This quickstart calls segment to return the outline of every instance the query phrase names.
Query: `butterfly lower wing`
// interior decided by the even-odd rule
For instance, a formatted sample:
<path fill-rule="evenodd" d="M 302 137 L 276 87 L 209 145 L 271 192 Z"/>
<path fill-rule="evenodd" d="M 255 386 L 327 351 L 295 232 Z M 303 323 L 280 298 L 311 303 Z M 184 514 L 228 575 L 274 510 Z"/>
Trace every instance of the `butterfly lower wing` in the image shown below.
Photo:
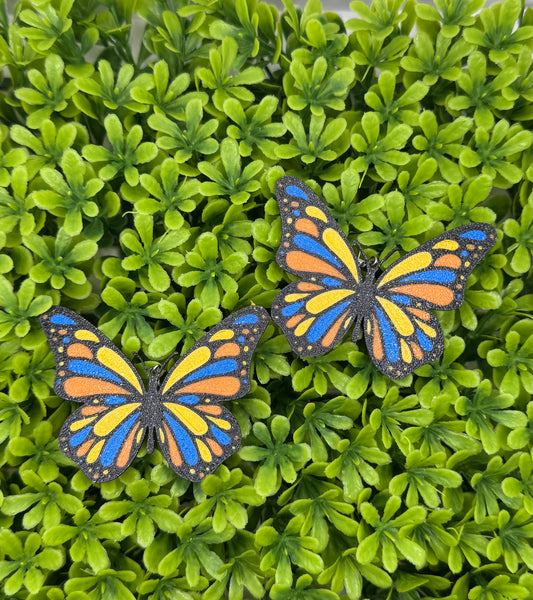
<path fill-rule="evenodd" d="M 112 343 L 109 339 L 87 321 L 69 309 L 55 306 L 40 317 L 41 325 L 46 335 L 54 356 L 56 367 L 56 376 L 54 384 L 54 392 L 62 399 L 78 402 L 95 401 L 104 402 L 108 397 L 112 403 L 114 398 L 131 397 L 144 394 L 144 389 L 142 381 L 130 362 Z"/>
<path fill-rule="evenodd" d="M 287 176 L 279 179 L 276 184 L 276 198 L 279 206 L 282 228 L 282 236 L 276 260 L 283 269 L 305 280 L 335 287 L 352 286 L 361 280 L 357 259 L 347 239 L 326 206 L 311 189 L 297 178 Z"/>
<path fill-rule="evenodd" d="M 398 305 L 424 310 L 428 309 L 451 310 L 459 307 L 464 302 L 464 292 L 468 278 L 475 267 L 496 242 L 496 231 L 488 224 L 473 224 L 456 228 L 446 232 L 410 252 L 387 268 L 376 283 L 376 294 L 386 298 Z"/>
<path fill-rule="evenodd" d="M 190 397 L 188 403 L 165 399 L 162 411 L 162 423 L 156 433 L 161 448 L 169 464 L 178 475 L 191 481 L 200 481 L 208 474 L 214 472 L 220 464 L 239 449 L 241 441 L 241 433 L 237 422 L 231 413 L 223 406 L 197 397 L 197 402 L 193 403 Z"/>
<path fill-rule="evenodd" d="M 387 376 L 393 379 L 402 379 L 424 364 L 435 361 L 442 354 L 444 347 L 444 335 L 436 317 L 428 311 L 420 309 L 414 309 L 410 310 L 404 306 L 399 306 L 385 297 L 377 297 L 371 314 L 363 322 L 365 341 L 372 360 L 377 369 Z"/>
<path fill-rule="evenodd" d="M 94 404 L 85 406 L 77 409 L 67 418 L 61 429 L 59 436 L 59 447 L 66 456 L 75 462 L 88 478 L 97 483 L 103 483 L 117 477 L 126 470 L 136 455 L 143 441 L 145 430 L 141 410 L 141 397 L 126 400 L 120 405 Z"/>
<path fill-rule="evenodd" d="M 272 315 L 274 322 L 281 327 L 294 352 L 301 356 L 308 357 L 317 356 L 325 353 L 338 344 L 345 334 L 355 318 L 353 303 L 357 294 L 357 290 L 328 286 L 304 281 L 300 281 L 287 285 L 275 299 L 272 306 Z"/>
<path fill-rule="evenodd" d="M 199 481 L 239 448 L 241 435 L 237 422 L 228 410 L 221 406 L 219 402 L 240 398 L 250 390 L 250 376 L 252 355 L 270 320 L 266 310 L 257 306 L 250 306 L 231 315 L 204 336 L 173 366 L 161 387 L 162 425 L 157 431 L 159 442 L 170 465 L 179 475 L 193 481 Z"/>

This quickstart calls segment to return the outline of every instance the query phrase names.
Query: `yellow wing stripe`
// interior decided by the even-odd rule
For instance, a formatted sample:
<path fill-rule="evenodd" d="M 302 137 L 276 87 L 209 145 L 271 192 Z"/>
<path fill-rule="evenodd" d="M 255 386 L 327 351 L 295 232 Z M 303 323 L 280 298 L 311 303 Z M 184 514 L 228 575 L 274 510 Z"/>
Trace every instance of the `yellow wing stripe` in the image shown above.
<path fill-rule="evenodd" d="M 397 305 L 384 298 L 378 296 L 377 299 L 391 320 L 393 325 L 402 336 L 411 336 L 414 332 L 414 328 L 411 321 L 404 311 L 400 309 Z"/>
<path fill-rule="evenodd" d="M 307 301 L 305 307 L 311 314 L 317 314 L 328 309 L 336 303 L 356 293 L 352 290 L 340 289 L 342 290 L 333 290 L 321 293 Z"/>
<path fill-rule="evenodd" d="M 207 416 L 207 418 L 220 428 L 226 430 L 230 430 L 231 428 L 231 423 L 228 421 L 221 419 L 216 418 L 209 416 Z"/>
<path fill-rule="evenodd" d="M 144 433 L 144 429 L 142 426 L 137 433 L 136 440 L 136 442 L 138 445 L 141 441 Z"/>
<path fill-rule="evenodd" d="M 433 328 L 428 325 L 417 319 L 415 319 L 415 320 L 417 324 L 423 331 L 425 333 L 430 337 L 436 337 L 437 333 L 434 328 Z"/>
<path fill-rule="evenodd" d="M 297 293 L 293 294 L 290 294 L 285 297 L 286 302 L 291 303 L 299 300 L 309 296 L 309 294 L 307 293 Z"/>
<path fill-rule="evenodd" d="M 101 440 L 95 444 L 91 449 L 87 456 L 86 462 L 90 464 L 94 463 L 98 458 L 105 442 L 107 440 Z"/>
<path fill-rule="evenodd" d="M 87 330 L 77 330 L 74 335 L 76 339 L 84 341 L 88 341 L 99 342 L 99 338 L 93 333 Z"/>
<path fill-rule="evenodd" d="M 96 415 L 88 418 L 75 421 L 70 425 L 70 430 L 73 431 L 77 431 L 82 429 L 96 419 Z"/>
<path fill-rule="evenodd" d="M 210 342 L 215 341 L 232 339 L 234 335 L 233 331 L 228 329 L 224 329 L 214 334 L 209 340 Z"/>
<path fill-rule="evenodd" d="M 206 445 L 201 441 L 203 440 L 197 440 L 197 444 L 200 455 L 202 459 L 206 462 L 211 462 L 212 458 L 212 455 L 210 451 Z"/>
<path fill-rule="evenodd" d="M 114 409 L 102 417 L 95 425 L 93 429 L 95 434 L 102 437 L 106 436 L 114 429 L 125 419 L 139 407 L 141 403 L 131 403 Z"/>
<path fill-rule="evenodd" d="M 456 241 L 452 240 L 444 240 L 439 242 L 432 247 L 434 249 L 442 249 L 454 251 L 455 250 L 459 247 L 459 245 Z"/>
<path fill-rule="evenodd" d="M 329 228 L 323 232 L 323 238 L 329 248 L 335 252 L 335 253 L 347 267 L 357 283 L 359 281 L 358 273 L 353 254 L 345 241 L 338 232 L 333 229 Z"/>
<path fill-rule="evenodd" d="M 163 394 L 167 392 L 175 383 L 193 371 L 205 364 L 211 358 L 211 352 L 207 346 L 201 346 L 192 352 L 187 356 L 175 367 L 170 376 L 162 391 Z M 229 330 L 224 330 L 218 333 L 221 333 Z M 230 339 L 228 338 L 219 338 L 222 339 Z"/>
<path fill-rule="evenodd" d="M 195 435 L 204 435 L 208 430 L 208 426 L 207 422 L 192 410 L 184 406 L 172 403 L 163 403 L 164 406 L 184 423 L 191 432 Z"/>
<path fill-rule="evenodd" d="M 306 333 L 309 328 L 316 318 L 314 316 L 303 321 L 295 328 L 294 333 L 297 336 L 301 336 Z"/>
<path fill-rule="evenodd" d="M 130 366 L 128 364 L 118 353 L 111 349 L 106 347 L 102 347 L 97 352 L 97 358 L 102 364 L 118 374 L 136 388 L 138 392 L 142 395 L 143 392 L 137 376 Z"/>
<path fill-rule="evenodd" d="M 318 208 L 314 206 L 310 206 L 306 208 L 306 213 L 307 215 L 320 220 L 324 222 L 325 223 L 327 223 L 327 218 L 324 212 Z"/>
<path fill-rule="evenodd" d="M 409 364 L 412 362 L 412 354 L 405 340 L 401 339 L 400 342 L 401 353 L 403 361 Z"/>
<path fill-rule="evenodd" d="M 408 257 L 400 262 L 387 273 L 379 283 L 377 287 L 381 287 L 388 282 L 401 276 L 407 274 L 426 268 L 431 264 L 432 258 L 431 254 L 428 252 L 420 252 Z"/>

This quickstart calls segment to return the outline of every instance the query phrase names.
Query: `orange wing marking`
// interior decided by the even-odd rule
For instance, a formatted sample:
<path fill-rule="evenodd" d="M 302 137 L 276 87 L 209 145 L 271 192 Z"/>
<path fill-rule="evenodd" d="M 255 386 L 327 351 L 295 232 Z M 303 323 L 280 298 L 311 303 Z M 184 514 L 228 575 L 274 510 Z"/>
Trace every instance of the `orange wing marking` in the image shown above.
<path fill-rule="evenodd" d="M 226 343 L 221 346 L 217 350 L 214 355 L 214 358 L 217 358 L 229 356 L 238 356 L 240 353 L 240 349 L 238 344 L 232 343 Z"/>
<path fill-rule="evenodd" d="M 232 396 L 238 392 L 241 387 L 240 380 L 234 377 L 229 377 L 216 377 L 188 385 L 175 392 L 181 394 L 189 393 L 192 394 L 198 393 L 203 394 L 211 394 L 221 396 Z"/>
<path fill-rule="evenodd" d="M 439 306 L 446 306 L 452 302 L 454 298 L 453 291 L 441 285 L 421 284 L 411 284 L 396 287 L 389 290 L 397 293 L 409 295 L 423 299 L 433 303 Z"/>
<path fill-rule="evenodd" d="M 174 465 L 178 467 L 182 464 L 182 460 L 181 455 L 174 439 L 166 423 L 163 423 L 163 425 L 166 436 L 168 448 L 171 460 Z"/>
<path fill-rule="evenodd" d="M 318 238 L 319 234 L 318 229 L 314 223 L 308 219 L 298 219 L 295 225 L 295 229 L 301 232 L 307 233 L 317 238 Z"/>
<path fill-rule="evenodd" d="M 64 388 L 67 394 L 73 397 L 78 397 L 98 395 L 109 394 L 125 394 L 130 395 L 130 392 L 119 386 L 98 379 L 81 377 L 71 377 L 65 381 Z"/>
<path fill-rule="evenodd" d="M 335 339 L 336 336 L 344 320 L 347 315 L 348 311 L 345 311 L 335 322 L 329 330 L 324 338 L 321 343 L 322 347 L 327 347 L 331 345 Z"/>
<path fill-rule="evenodd" d="M 70 357 L 78 357 L 82 358 L 93 359 L 93 355 L 91 351 L 88 347 L 83 344 L 79 343 L 75 343 L 67 347 L 67 355 Z"/>
<path fill-rule="evenodd" d="M 287 254 L 286 259 L 287 266 L 291 269 L 301 271 L 313 273 L 320 273 L 334 277 L 342 280 L 346 280 L 345 276 L 339 271 L 324 261 L 320 259 L 313 257 L 306 253 L 299 251 L 292 251 Z"/>
<path fill-rule="evenodd" d="M 380 332 L 378 324 L 375 316 L 372 316 L 373 334 L 374 332 L 373 341 L 373 347 L 372 349 L 374 357 L 378 360 L 381 360 L 383 357 L 383 346 Z"/>
<path fill-rule="evenodd" d="M 439 267 L 449 267 L 454 269 L 458 269 L 461 265 L 461 259 L 457 256 L 453 254 L 447 254 L 440 257 L 435 261 L 434 266 Z"/>
<path fill-rule="evenodd" d="M 121 450 L 117 458 L 117 466 L 122 468 L 126 465 L 130 456 L 133 443 L 135 435 L 140 425 L 140 422 L 137 422 L 134 427 L 130 432 L 127 437 Z"/>

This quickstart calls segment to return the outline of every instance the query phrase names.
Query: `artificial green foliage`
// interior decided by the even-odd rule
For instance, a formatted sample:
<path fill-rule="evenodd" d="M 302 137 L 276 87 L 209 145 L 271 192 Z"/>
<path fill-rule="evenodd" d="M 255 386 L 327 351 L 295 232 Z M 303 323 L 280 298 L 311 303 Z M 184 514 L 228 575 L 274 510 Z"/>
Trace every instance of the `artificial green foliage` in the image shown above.
<path fill-rule="evenodd" d="M 529 598 L 533 587 L 533 401 L 532 312 L 533 188 L 533 12 L 519 0 L 505 0 L 485 6 L 483 0 L 392 0 L 354 1 L 346 21 L 314 0 L 301 7 L 284 0 L 282 9 L 256 0 L 81 1 L 67 0 L 0 1 L 0 597 L 21 600 L 337 600 L 517 600 Z M 74 309 L 100 328 L 140 368 L 137 352 L 149 366 L 185 351 L 229 313 L 252 303 L 269 308 L 280 288 L 293 279 L 274 262 L 282 231 L 273 189 L 283 174 L 301 178 L 321 196 L 351 242 L 358 240 L 369 256 L 383 257 L 397 246 L 401 255 L 448 229 L 476 221 L 494 225 L 499 241 L 471 275 L 460 310 L 436 313 L 446 338 L 443 357 L 394 382 L 375 369 L 364 343 L 348 339 L 323 357 L 296 358 L 281 332 L 271 323 L 256 348 L 249 395 L 226 404 L 242 429 L 244 447 L 199 484 L 177 478 L 157 449 L 149 456 L 144 449 L 118 480 L 94 486 L 58 448 L 57 433 L 74 406 L 53 395 L 54 363 L 37 317 L 57 303 Z"/>

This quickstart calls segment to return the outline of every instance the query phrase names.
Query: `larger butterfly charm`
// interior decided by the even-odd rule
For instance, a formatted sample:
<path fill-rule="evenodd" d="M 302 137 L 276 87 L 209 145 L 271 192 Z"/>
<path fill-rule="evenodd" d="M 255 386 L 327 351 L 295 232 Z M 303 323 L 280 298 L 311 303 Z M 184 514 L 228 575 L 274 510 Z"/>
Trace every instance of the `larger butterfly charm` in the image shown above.
<path fill-rule="evenodd" d="M 230 412 L 218 403 L 244 396 L 250 390 L 250 371 L 252 355 L 269 321 L 268 312 L 260 307 L 252 306 L 236 312 L 205 335 L 183 356 L 178 359 L 161 383 L 161 367 L 157 366 L 147 370 L 148 390 L 130 362 L 100 331 L 74 312 L 61 307 L 54 307 L 41 317 L 41 324 L 51 346 L 56 364 L 55 394 L 63 399 L 83 403 L 82 407 L 74 411 L 66 420 L 59 434 L 59 447 L 91 480 L 100 483 L 114 479 L 126 470 L 136 455 L 146 436 L 148 453 L 153 451 L 155 437 L 168 463 L 178 475 L 191 481 L 200 481 L 239 448 L 241 439 L 240 427 Z"/>
<path fill-rule="evenodd" d="M 396 379 L 404 377 L 422 365 L 434 361 L 442 354 L 444 346 L 443 332 L 436 318 L 429 310 L 452 310 L 462 305 L 467 280 L 474 268 L 496 242 L 496 231 L 488 224 L 473 224 L 452 229 L 423 244 L 395 262 L 376 278 L 380 265 L 376 259 L 358 259 L 341 229 L 324 204 L 309 187 L 296 178 L 287 176 L 277 180 L 276 193 L 282 224 L 282 237 L 276 260 L 283 269 L 302 278 L 283 289 L 273 302 L 272 317 L 283 330 L 294 352 L 303 357 L 314 357 L 325 353 L 339 343 L 353 324 L 352 340 L 358 341 L 361 326 L 374 365 L 386 376 Z M 365 265 L 366 275 L 362 278 L 359 262 Z"/>

